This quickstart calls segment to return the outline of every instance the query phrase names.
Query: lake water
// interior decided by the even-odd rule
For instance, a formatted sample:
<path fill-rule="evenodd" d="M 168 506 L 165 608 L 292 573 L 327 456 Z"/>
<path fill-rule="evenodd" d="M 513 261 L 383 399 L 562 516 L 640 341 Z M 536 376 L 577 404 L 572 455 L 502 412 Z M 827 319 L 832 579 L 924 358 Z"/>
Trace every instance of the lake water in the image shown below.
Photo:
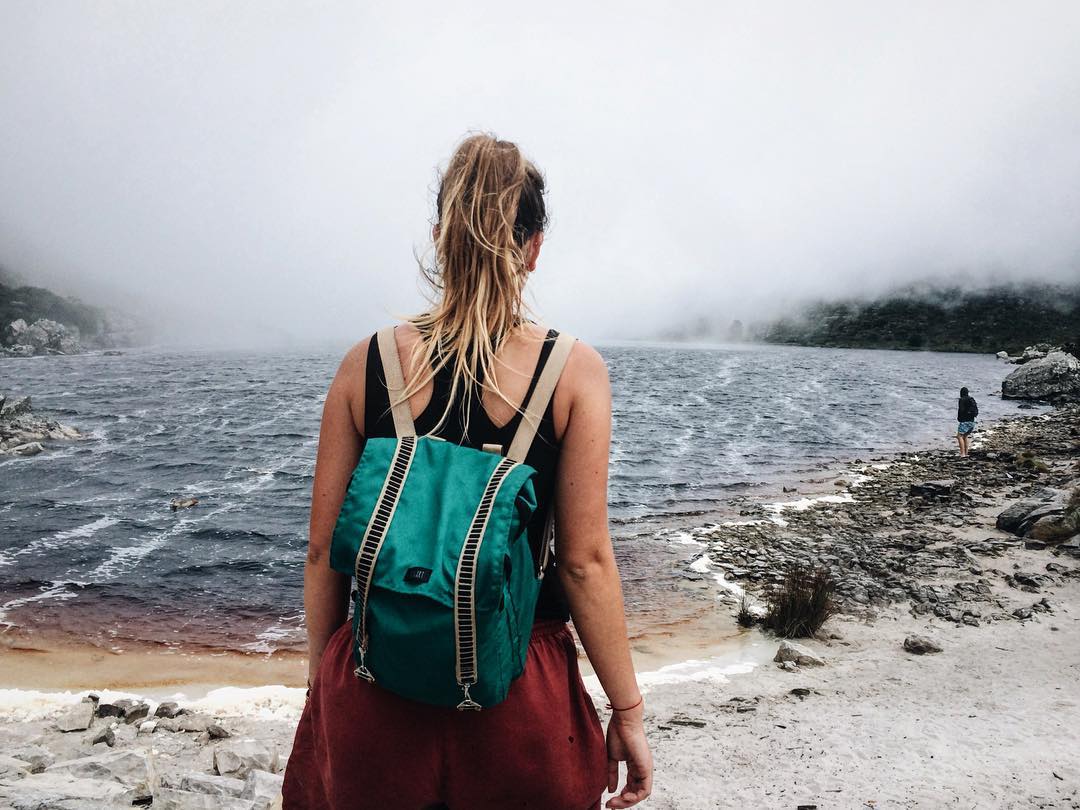
<path fill-rule="evenodd" d="M 328 351 L 252 352 L 145 349 L 114 357 L 89 356 L 0 359 L 0 392 L 33 395 L 35 410 L 91 433 L 88 441 L 58 444 L 37 457 L 0 460 L 0 620 L 25 632 L 46 628 L 114 649 L 148 641 L 177 647 L 263 651 L 303 649 L 302 579 L 309 501 L 322 399 L 342 354 Z M 1010 367 L 988 356 L 743 345 L 739 346 L 633 345 L 599 346 L 610 367 L 613 386 L 614 428 L 610 490 L 612 531 L 623 576 L 631 627 L 637 635 L 666 627 L 700 611 L 702 597 L 682 588 L 685 554 L 671 553 L 681 531 L 730 514 L 734 499 L 751 493 L 765 497 L 785 482 L 841 459 L 953 441 L 956 389 L 966 384 L 980 403 L 982 420 L 1014 414 L 1017 406 L 993 396 Z M 198 507 L 172 512 L 173 497 L 198 497 Z"/>

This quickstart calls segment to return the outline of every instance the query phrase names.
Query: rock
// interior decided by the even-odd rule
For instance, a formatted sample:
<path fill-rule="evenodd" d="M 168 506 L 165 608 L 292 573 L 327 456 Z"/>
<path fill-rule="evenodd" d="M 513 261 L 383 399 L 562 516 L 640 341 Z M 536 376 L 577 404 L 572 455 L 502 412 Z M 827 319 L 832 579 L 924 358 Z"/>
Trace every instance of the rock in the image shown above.
<path fill-rule="evenodd" d="M 227 797 L 240 797 L 241 793 L 245 787 L 245 783 L 242 779 L 199 773 L 191 773 L 182 777 L 179 784 L 181 790 L 214 796 Z"/>
<path fill-rule="evenodd" d="M 29 442 L 11 448 L 8 452 L 13 455 L 24 456 L 24 457 L 33 456 L 41 453 L 44 449 L 43 445 L 39 442 Z"/>
<path fill-rule="evenodd" d="M 176 702 L 172 701 L 165 701 L 158 705 L 154 713 L 155 717 L 168 718 L 174 718 L 181 714 L 183 714 L 186 710 L 180 708 Z"/>
<path fill-rule="evenodd" d="M 1063 515 L 1045 515 L 1034 522 L 1026 531 L 1025 537 L 1035 541 L 1044 541 L 1053 543 L 1065 541 L 1078 532 L 1077 528 Z"/>
<path fill-rule="evenodd" d="M 66 354 L 77 353 L 82 350 L 79 341 L 79 329 L 48 319 L 39 319 L 29 326 L 25 326 L 25 322 L 21 319 L 8 325 L 6 337 L 8 344 L 14 348 L 29 349 L 31 354 Z"/>
<path fill-rule="evenodd" d="M 919 483 L 914 483 L 909 486 L 909 497 L 937 498 L 945 498 L 951 495 L 955 486 L 955 481 L 951 480 L 936 480 Z"/>
<path fill-rule="evenodd" d="M 282 795 L 283 776 L 262 771 L 249 771 L 246 778 L 241 798 L 252 800 L 259 803 L 271 804 L 280 800 Z"/>
<path fill-rule="evenodd" d="M 91 744 L 96 745 L 103 742 L 109 747 L 114 747 L 115 743 L 115 734 L 111 727 L 105 727 L 99 731 L 93 736 Z"/>
<path fill-rule="evenodd" d="M 117 704 L 105 703 L 98 703 L 96 709 L 96 716 L 100 718 L 116 717 L 121 719 L 123 716 L 123 708 Z"/>
<path fill-rule="evenodd" d="M 15 757 L 0 755 L 0 781 L 11 781 L 31 774 L 31 764 Z"/>
<path fill-rule="evenodd" d="M 80 702 L 63 711 L 57 718 L 56 723 L 61 732 L 83 731 L 89 728 L 93 720 L 95 712 L 95 704 L 88 702 Z"/>
<path fill-rule="evenodd" d="M 811 690 L 807 688 L 799 687 L 790 690 L 790 694 L 799 697 L 801 701 L 803 699 L 811 694 Z"/>
<path fill-rule="evenodd" d="M 942 651 L 942 647 L 930 638 L 923 636 L 913 634 L 906 637 L 903 643 L 903 648 L 908 652 L 918 655 L 938 653 Z"/>
<path fill-rule="evenodd" d="M 1027 539 L 1024 544 L 1025 549 L 1032 550 L 1044 550 L 1047 546 L 1045 542 L 1038 540 Z"/>
<path fill-rule="evenodd" d="M 1080 395 L 1080 360 L 1070 354 L 1060 351 L 1054 351 L 1024 364 L 1009 374 L 1002 384 L 1002 399 L 1021 399 L 1046 400 L 1055 397 Z"/>
<path fill-rule="evenodd" d="M 1003 531 L 1018 534 L 1021 526 L 1032 511 L 1044 502 L 1037 499 L 1022 499 L 1012 504 L 999 514 L 996 521 L 996 527 Z"/>
<path fill-rule="evenodd" d="M 266 810 L 265 806 L 257 804 L 253 801 L 236 797 L 215 796 L 197 792 L 178 790 L 170 788 L 163 788 L 154 793 L 152 810 Z"/>
<path fill-rule="evenodd" d="M 156 782 L 147 755 L 130 750 L 109 752 L 56 763 L 45 770 L 46 775 L 62 775 L 72 779 L 87 779 L 117 782 L 134 790 L 137 796 L 149 796 Z"/>
<path fill-rule="evenodd" d="M 793 672 L 798 672 L 798 666 L 792 661 L 784 661 L 780 663 L 779 662 L 778 667 L 786 671 Z"/>
<path fill-rule="evenodd" d="M 781 663 L 788 661 L 793 662 L 799 666 L 820 666 L 825 664 L 825 660 L 806 647 L 784 640 L 780 645 L 774 657 L 774 662 Z"/>
<path fill-rule="evenodd" d="M 56 757 L 51 751 L 39 745 L 27 744 L 9 750 L 8 754 L 13 757 L 29 764 L 31 773 L 40 773 L 55 761 Z"/>
<path fill-rule="evenodd" d="M 24 319 L 20 318 L 12 322 L 6 327 L 4 335 L 4 343 L 8 345 L 14 345 L 19 344 L 21 336 L 25 333 L 28 328 L 27 322 Z"/>
<path fill-rule="evenodd" d="M 146 720 L 138 724 L 137 729 L 137 734 L 152 734 L 156 729 L 158 725 L 158 722 L 153 720 Z"/>
<path fill-rule="evenodd" d="M 215 773 L 243 778 L 252 770 L 261 770 L 273 773 L 278 770 L 278 752 L 275 743 L 266 744 L 252 739 L 244 739 L 221 743 L 212 754 Z"/>
<path fill-rule="evenodd" d="M 185 713 L 172 718 L 163 718 L 157 722 L 157 728 L 171 732 L 206 732 L 213 723 L 213 719 L 206 715 L 195 713 Z"/>
<path fill-rule="evenodd" d="M 206 732 L 209 739 L 223 739 L 231 737 L 231 733 L 216 723 L 212 723 L 207 727 Z"/>
<path fill-rule="evenodd" d="M 1009 360 L 1010 356 L 1007 351 L 999 351 L 996 355 L 997 358 L 1003 360 Z"/>
<path fill-rule="evenodd" d="M 2 413 L 2 417 L 6 419 L 11 419 L 17 416 L 28 414 L 32 412 L 31 399 L 28 395 L 14 400 L 4 406 Z"/>
<path fill-rule="evenodd" d="M 1032 608 L 1028 607 L 1022 607 L 1014 610 L 1012 614 L 1015 617 L 1022 620 L 1030 619 L 1032 615 Z"/>
<path fill-rule="evenodd" d="M 117 700 L 113 705 L 120 710 L 120 716 L 126 724 L 131 724 L 148 716 L 149 712 L 149 705 L 145 702 L 126 699 Z"/>
<path fill-rule="evenodd" d="M 112 780 L 88 778 L 73 778 L 67 774 L 46 772 L 27 776 L 11 784 L 0 784 L 0 805 L 11 810 L 102 810 L 106 808 L 130 807 L 132 802 L 142 797 L 137 790 Z"/>

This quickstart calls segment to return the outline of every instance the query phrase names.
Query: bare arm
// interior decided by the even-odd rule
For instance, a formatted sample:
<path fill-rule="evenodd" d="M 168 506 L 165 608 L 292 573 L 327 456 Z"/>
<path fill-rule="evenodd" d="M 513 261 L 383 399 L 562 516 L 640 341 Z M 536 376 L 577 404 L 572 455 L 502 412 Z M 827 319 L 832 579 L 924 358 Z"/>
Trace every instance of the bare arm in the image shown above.
<path fill-rule="evenodd" d="M 330 569 L 329 560 L 332 535 L 351 475 L 359 459 L 364 439 L 355 426 L 363 423 L 363 389 L 367 341 L 363 341 L 346 355 L 328 391 L 323 410 L 313 486 L 308 548 L 304 572 L 304 601 L 309 651 L 308 681 L 313 682 L 330 636 L 347 620 L 350 577 Z M 359 416 L 354 416 L 359 406 Z"/>
<path fill-rule="evenodd" d="M 573 622 L 589 659 L 612 706 L 628 711 L 614 711 L 608 730 L 609 790 L 617 789 L 620 761 L 627 761 L 627 783 L 619 795 L 609 801 L 608 807 L 627 808 L 645 799 L 651 791 L 652 763 L 642 724 L 643 708 L 631 659 L 623 609 L 621 585 L 608 528 L 607 485 L 611 429 L 611 395 L 606 366 L 598 353 L 585 345 L 577 345 L 571 355 L 563 381 L 570 383 L 573 391 L 568 422 L 562 438 L 556 488 L 557 568 L 569 602 Z"/>

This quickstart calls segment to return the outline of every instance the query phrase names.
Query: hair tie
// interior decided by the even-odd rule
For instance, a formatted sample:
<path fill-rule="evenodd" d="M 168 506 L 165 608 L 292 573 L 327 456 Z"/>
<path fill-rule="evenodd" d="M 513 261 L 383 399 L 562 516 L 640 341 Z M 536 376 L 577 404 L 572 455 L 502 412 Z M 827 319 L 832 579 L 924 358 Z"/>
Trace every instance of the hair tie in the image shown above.
<path fill-rule="evenodd" d="M 643 696 L 639 696 L 639 698 L 637 702 L 631 706 L 623 708 L 615 707 L 609 703 L 605 705 L 609 710 L 616 711 L 629 711 L 637 707 L 642 704 L 643 700 Z"/>

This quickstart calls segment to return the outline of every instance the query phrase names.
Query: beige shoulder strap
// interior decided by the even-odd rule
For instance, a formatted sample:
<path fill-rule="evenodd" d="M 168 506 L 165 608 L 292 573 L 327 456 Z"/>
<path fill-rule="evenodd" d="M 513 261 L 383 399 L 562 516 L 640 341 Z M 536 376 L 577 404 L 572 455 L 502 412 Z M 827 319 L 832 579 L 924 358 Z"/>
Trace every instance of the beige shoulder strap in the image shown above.
<path fill-rule="evenodd" d="M 545 363 L 535 387 L 529 399 L 521 421 L 510 446 L 507 457 L 520 463 L 524 462 L 537 432 L 542 417 L 547 408 L 573 345 L 576 340 L 573 336 L 560 332 Z"/>
<path fill-rule="evenodd" d="M 405 383 L 394 333 L 394 326 L 389 326 L 377 332 L 377 340 L 385 378 L 397 437 L 415 436 L 416 432 L 408 401 L 400 399 L 405 387 Z"/>

